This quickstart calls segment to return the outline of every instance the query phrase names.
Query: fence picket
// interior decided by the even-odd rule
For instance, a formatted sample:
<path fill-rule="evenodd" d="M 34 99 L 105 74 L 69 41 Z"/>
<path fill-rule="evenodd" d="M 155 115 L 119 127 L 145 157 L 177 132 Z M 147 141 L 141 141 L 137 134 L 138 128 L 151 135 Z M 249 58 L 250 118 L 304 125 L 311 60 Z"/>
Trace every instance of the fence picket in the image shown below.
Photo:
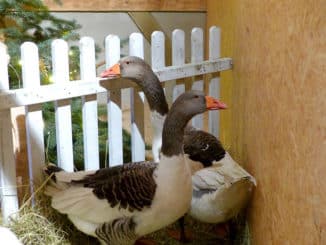
<path fill-rule="evenodd" d="M 43 130 L 44 124 L 42 116 L 42 109 L 41 104 L 37 104 L 33 105 L 27 106 L 25 108 L 26 135 L 27 145 L 27 150 L 29 170 L 29 176 L 31 185 L 30 187 L 33 194 L 33 183 L 40 183 L 42 178 L 42 174 L 41 170 L 44 165 L 45 161 L 44 146 L 44 135 Z M 22 72 L 23 86 L 25 88 L 30 88 L 37 89 L 40 85 L 39 58 L 38 49 L 35 43 L 29 42 L 25 42 L 21 47 Z"/>
<path fill-rule="evenodd" d="M 18 210 L 18 202 L 16 184 L 16 173 L 15 154 L 13 146 L 12 131 L 11 112 L 9 108 L 4 110 L 0 111 L 0 174 L 0 187 L 1 209 L 2 214 L 4 223 L 8 223 L 10 215 L 15 214 Z M 0 42 L 0 90 L 5 90 L 9 89 L 8 70 L 8 62 L 7 49 L 4 44 Z"/>
<path fill-rule="evenodd" d="M 151 61 L 152 69 L 159 69 L 163 67 L 165 67 L 165 37 L 163 32 L 160 31 L 156 31 L 152 33 L 151 38 Z M 159 135 L 161 131 L 158 127 L 159 127 L 157 123 L 155 121 L 155 117 L 151 117 L 152 131 L 152 151 L 154 160 L 158 159 L 159 157 L 156 153 L 160 152 L 161 142 L 161 135 Z M 155 125 L 156 129 L 153 126 Z"/>
<path fill-rule="evenodd" d="M 163 32 L 159 31 L 156 31 L 152 33 L 151 38 L 151 63 L 152 69 L 158 69 L 164 67 L 165 67 L 165 37 Z"/>
<path fill-rule="evenodd" d="M 88 95 L 82 97 L 82 108 L 83 128 L 84 158 L 85 170 L 95 170 L 100 168 L 99 160 L 99 154 L 98 131 L 98 124 L 97 101 L 97 95 Z M 81 80 L 96 81 L 96 75 L 95 52 L 95 47 L 94 40 L 89 37 L 84 37 L 79 41 L 80 55 L 80 70 Z"/>
<path fill-rule="evenodd" d="M 109 158 L 109 162 L 110 166 L 114 166 L 119 165 L 123 163 L 123 149 L 122 126 L 122 121 L 121 98 L 121 90 L 119 89 L 108 91 L 108 101 L 107 105 L 108 113 L 108 124 Z M 120 40 L 118 36 L 114 35 L 108 35 L 105 40 L 106 52 L 105 51 L 106 59 L 106 68 L 110 67 L 117 62 L 120 58 Z"/>
<path fill-rule="evenodd" d="M 220 58 L 220 39 L 221 37 L 220 32 L 220 28 L 216 27 L 217 26 L 212 26 L 209 30 L 209 60 L 214 60 Z M 209 132 L 216 136 L 217 137 L 219 137 L 219 114 L 218 110 L 216 111 L 209 111 Z M 220 79 L 218 75 L 217 74 L 213 74 L 213 76 L 209 83 L 209 95 L 214 97 L 219 98 L 220 94 Z"/>
<path fill-rule="evenodd" d="M 55 111 L 56 133 L 57 153 L 57 157 L 58 165 L 65 170 L 71 172 L 74 170 L 73 159 L 72 136 L 71 109 L 71 103 L 70 99 L 55 101 Z M 69 82 L 69 74 L 68 51 L 68 46 L 65 40 L 57 39 L 52 42 L 52 53 L 53 75 L 53 79 L 54 83 L 59 84 L 63 84 Z"/>
<path fill-rule="evenodd" d="M 175 66 L 183 65 L 185 62 L 185 34 L 183 30 L 177 29 L 173 31 L 172 36 L 172 65 Z M 185 90 L 185 85 L 183 84 L 179 84 L 174 86 L 172 96 L 172 102 L 181 94 L 186 91 Z M 167 98 L 171 99 L 170 95 L 168 95 L 168 90 L 167 92 Z M 171 82 L 171 86 L 173 86 L 173 83 L 176 83 L 176 81 Z"/>
<path fill-rule="evenodd" d="M 193 28 L 191 34 L 191 62 L 194 63 L 202 62 L 204 58 L 204 49 L 203 30 L 200 28 Z M 203 115 L 201 114 L 196 116 L 192 119 L 192 124 L 195 128 L 202 129 L 203 127 Z M 194 81 L 192 85 L 192 89 L 196 90 L 200 90 L 203 91 L 204 89 L 203 79 L 198 80 L 195 78 L 196 80 Z"/>
<path fill-rule="evenodd" d="M 145 160 L 145 151 L 144 128 L 144 96 L 143 92 L 138 92 L 137 89 L 131 88 L 130 91 L 130 101 L 131 123 L 131 135 L 132 161 L 141 161 Z M 137 56 L 144 59 L 144 45 L 143 36 L 139 33 L 132 33 L 129 38 L 129 55 L 133 56 Z"/>

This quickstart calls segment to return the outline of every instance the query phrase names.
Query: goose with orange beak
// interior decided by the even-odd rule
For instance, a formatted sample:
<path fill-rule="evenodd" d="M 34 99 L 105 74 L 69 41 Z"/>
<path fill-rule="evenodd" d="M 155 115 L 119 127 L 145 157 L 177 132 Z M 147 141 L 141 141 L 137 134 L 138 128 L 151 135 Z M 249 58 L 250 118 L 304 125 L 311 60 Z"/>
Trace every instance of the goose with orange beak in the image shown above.
<path fill-rule="evenodd" d="M 112 245 L 133 245 L 138 238 L 162 228 L 176 221 L 188 211 L 192 196 L 191 172 L 188 164 L 186 163 L 183 148 L 184 129 L 192 117 L 208 110 L 217 110 L 221 102 L 211 97 L 206 97 L 201 91 L 189 91 L 178 97 L 166 117 L 163 127 L 161 156 L 159 162 L 141 162 L 125 164 L 93 171 L 65 172 L 61 168 L 51 165 L 47 166 L 44 170 L 45 174 L 50 177 L 45 193 L 51 197 L 51 206 L 59 212 L 65 214 L 79 230 L 87 234 L 98 238 L 101 244 Z"/>
<path fill-rule="evenodd" d="M 192 198 L 189 213 L 192 217 L 203 222 L 216 224 L 225 222 L 236 216 L 240 211 L 246 207 L 256 184 L 255 178 L 234 161 L 228 152 L 226 152 L 220 141 L 214 136 L 202 130 L 198 130 L 188 125 L 185 129 L 184 136 L 184 151 L 187 158 L 187 162 L 191 169 L 192 173 Z M 155 162 L 160 161 L 160 153 L 162 142 L 162 131 L 164 122 L 169 109 L 161 83 L 156 75 L 151 68 L 143 59 L 132 56 L 128 56 L 123 58 L 116 64 L 109 68 L 101 74 L 101 77 L 120 77 L 129 79 L 139 85 L 143 91 L 150 107 L 153 132 L 152 135 L 152 151 Z M 215 101 L 206 96 L 207 107 L 214 109 L 225 109 L 228 107 L 224 103 Z M 180 218 L 180 233 L 172 233 L 173 236 L 184 242 L 188 240 L 185 235 L 184 226 L 184 220 Z"/>

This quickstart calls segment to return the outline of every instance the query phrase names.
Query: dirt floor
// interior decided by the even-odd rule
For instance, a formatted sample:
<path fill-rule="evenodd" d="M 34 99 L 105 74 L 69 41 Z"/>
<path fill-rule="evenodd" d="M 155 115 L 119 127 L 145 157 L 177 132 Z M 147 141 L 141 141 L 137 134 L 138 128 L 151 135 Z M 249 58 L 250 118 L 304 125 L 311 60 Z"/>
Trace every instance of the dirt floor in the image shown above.
<path fill-rule="evenodd" d="M 190 242 L 186 243 L 188 245 L 249 245 L 249 234 L 244 216 L 240 216 L 235 220 L 229 222 L 224 226 L 217 225 L 211 224 L 206 224 L 196 221 L 190 217 L 186 217 L 186 227 L 187 233 L 189 236 L 189 231 L 192 238 Z M 147 244 L 150 245 L 178 245 L 185 244 L 176 240 L 169 235 L 170 230 L 176 231 L 179 227 L 177 222 L 170 226 L 153 233 L 145 237 L 151 240 L 146 243 L 140 243 L 143 245 Z M 82 245 L 99 245 L 98 241 L 90 237 L 85 237 Z M 72 241 L 72 245 L 78 245 L 82 244 L 80 238 L 78 238 L 78 241 Z M 228 233 L 225 228 L 225 227 L 228 227 Z"/>

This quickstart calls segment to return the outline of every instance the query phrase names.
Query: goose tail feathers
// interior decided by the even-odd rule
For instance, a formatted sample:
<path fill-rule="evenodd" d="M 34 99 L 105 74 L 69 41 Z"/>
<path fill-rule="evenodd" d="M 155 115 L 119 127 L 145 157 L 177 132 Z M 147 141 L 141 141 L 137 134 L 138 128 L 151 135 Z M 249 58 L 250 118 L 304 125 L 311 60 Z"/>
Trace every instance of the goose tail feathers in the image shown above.
<path fill-rule="evenodd" d="M 82 171 L 74 172 L 67 172 L 65 171 L 61 168 L 53 164 L 48 164 L 43 170 L 44 173 L 47 177 L 51 177 L 50 178 L 49 182 L 45 190 L 45 194 L 52 197 L 57 193 L 65 190 L 68 189 L 73 181 L 77 181 L 82 179 L 86 176 L 95 172 L 95 170 Z"/>

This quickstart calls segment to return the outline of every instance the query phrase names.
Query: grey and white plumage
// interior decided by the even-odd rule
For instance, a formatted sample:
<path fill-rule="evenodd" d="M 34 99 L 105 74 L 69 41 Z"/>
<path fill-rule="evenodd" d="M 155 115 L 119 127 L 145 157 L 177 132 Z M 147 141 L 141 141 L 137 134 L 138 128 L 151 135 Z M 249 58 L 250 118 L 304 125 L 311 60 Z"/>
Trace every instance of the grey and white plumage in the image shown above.
<path fill-rule="evenodd" d="M 61 213 L 66 214 L 78 229 L 85 233 L 96 237 L 104 244 L 133 244 L 137 238 L 161 228 L 172 223 L 187 212 L 190 204 L 192 192 L 191 181 L 191 172 L 185 161 L 182 148 L 184 128 L 191 117 L 206 110 L 205 98 L 202 92 L 188 92 L 179 97 L 168 115 L 163 128 L 163 139 L 161 159 L 159 163 L 147 162 L 126 164 L 110 168 L 101 169 L 97 171 L 81 171 L 73 173 L 68 173 L 57 167 L 50 165 L 44 170 L 47 175 L 53 174 L 50 185 L 47 186 L 46 194 L 52 197 L 51 206 Z"/>
<path fill-rule="evenodd" d="M 245 208 L 249 201 L 253 190 L 256 185 L 256 179 L 252 176 L 232 159 L 232 157 L 226 152 L 225 156 L 220 161 L 214 162 L 212 166 L 208 167 L 196 172 L 192 177 L 193 194 L 189 214 L 194 218 L 203 222 L 210 223 L 222 223 L 236 216 L 241 210 Z"/>
<path fill-rule="evenodd" d="M 189 214 L 195 218 L 205 222 L 215 223 L 224 222 L 233 217 L 242 209 L 246 206 L 256 183 L 254 177 L 252 176 L 233 160 L 230 155 L 226 152 L 221 143 L 216 137 L 204 131 L 189 126 L 185 129 L 184 140 L 184 150 L 187 155 L 187 161 L 192 170 L 192 175 L 193 195 Z M 149 103 L 152 115 L 153 136 L 152 147 L 153 155 L 155 161 L 159 161 L 159 153 L 162 140 L 161 136 L 162 128 L 168 109 L 163 89 L 159 80 L 148 64 L 139 58 L 130 56 L 122 58 L 118 64 L 120 68 L 120 77 L 129 78 L 134 81 L 142 88 Z M 114 72 L 109 69 L 103 73 L 103 76 L 114 76 Z"/>

